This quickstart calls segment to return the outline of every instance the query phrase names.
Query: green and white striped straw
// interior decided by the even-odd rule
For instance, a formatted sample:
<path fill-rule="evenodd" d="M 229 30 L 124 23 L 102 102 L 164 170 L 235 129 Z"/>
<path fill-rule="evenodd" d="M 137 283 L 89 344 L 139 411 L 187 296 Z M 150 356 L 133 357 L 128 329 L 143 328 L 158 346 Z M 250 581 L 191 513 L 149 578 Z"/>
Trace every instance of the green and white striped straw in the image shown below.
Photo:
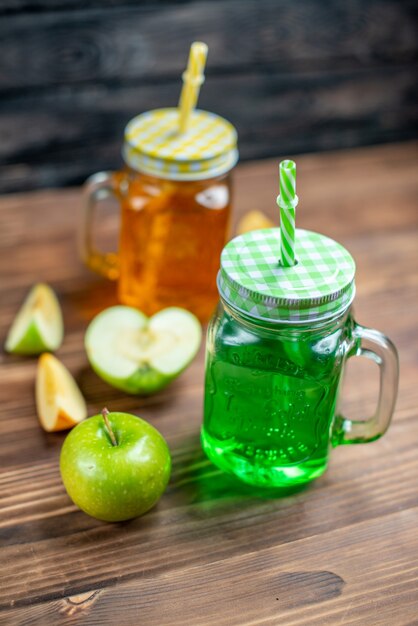
<path fill-rule="evenodd" d="M 294 161 L 290 160 L 285 160 L 280 163 L 279 171 L 280 194 L 277 198 L 277 203 L 280 209 L 280 231 L 281 235 L 280 242 L 280 258 L 282 266 L 289 267 L 295 265 L 295 212 L 298 202 L 298 198 L 296 194 L 296 165 Z"/>

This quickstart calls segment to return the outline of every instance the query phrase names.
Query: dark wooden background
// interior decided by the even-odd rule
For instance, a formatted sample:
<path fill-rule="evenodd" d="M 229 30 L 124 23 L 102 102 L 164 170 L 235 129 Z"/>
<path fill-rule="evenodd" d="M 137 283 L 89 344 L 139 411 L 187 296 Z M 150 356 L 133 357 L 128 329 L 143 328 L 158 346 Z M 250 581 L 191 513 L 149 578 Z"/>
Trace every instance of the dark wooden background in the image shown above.
<path fill-rule="evenodd" d="M 241 158 L 249 159 L 402 140 L 416 136 L 416 96 L 417 40 L 414 0 L 222 0 L 191 1 L 84 0 L 0 0 L 0 191 L 4 192 L 80 183 L 95 170 L 119 167 L 122 132 L 129 118 L 149 108 L 176 105 L 180 89 L 180 77 L 191 41 L 202 38 L 209 46 L 207 80 L 201 95 L 200 106 L 219 113 L 231 120 L 239 130 Z"/>

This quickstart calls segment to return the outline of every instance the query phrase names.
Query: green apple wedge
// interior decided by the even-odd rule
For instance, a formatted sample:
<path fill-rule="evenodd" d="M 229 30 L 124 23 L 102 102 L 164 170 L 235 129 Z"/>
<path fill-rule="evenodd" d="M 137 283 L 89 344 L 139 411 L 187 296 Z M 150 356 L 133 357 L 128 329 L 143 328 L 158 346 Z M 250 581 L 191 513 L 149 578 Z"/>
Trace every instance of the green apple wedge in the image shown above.
<path fill-rule="evenodd" d="M 46 351 L 56 351 L 62 343 L 64 331 L 61 309 L 57 298 L 54 292 L 47 284 L 40 283 L 33 286 L 16 316 L 8 333 L 5 344 L 5 350 L 10 353 L 22 355 L 33 355 L 40 354 Z"/>
<path fill-rule="evenodd" d="M 188 366 L 195 356 L 200 346 L 202 333 L 200 323 L 194 315 L 184 309 L 173 307 L 162 310 L 150 318 L 138 310 L 127 306 L 115 306 L 105 310 L 93 319 L 87 330 L 85 338 L 85 347 L 91 366 L 100 377 L 111 385 L 123 391 L 133 394 L 150 394 L 159 391 L 172 381 Z"/>

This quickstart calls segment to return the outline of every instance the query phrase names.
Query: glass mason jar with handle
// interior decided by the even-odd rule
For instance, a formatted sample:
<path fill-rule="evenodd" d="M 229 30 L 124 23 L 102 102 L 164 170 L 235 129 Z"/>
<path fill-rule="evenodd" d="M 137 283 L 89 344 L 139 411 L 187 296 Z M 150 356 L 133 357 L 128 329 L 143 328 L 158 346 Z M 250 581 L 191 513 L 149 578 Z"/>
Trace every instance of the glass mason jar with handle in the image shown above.
<path fill-rule="evenodd" d="M 127 167 L 121 172 L 103 172 L 96 174 L 87 181 L 85 209 L 81 240 L 82 256 L 88 266 L 109 278 L 118 280 L 119 299 L 122 303 L 139 308 L 149 315 L 167 306 L 179 306 L 189 309 L 204 322 L 208 320 L 217 302 L 216 278 L 219 255 L 227 239 L 231 205 L 231 186 L 230 173 L 238 159 L 236 130 L 228 121 L 212 113 L 195 109 L 201 84 L 207 55 L 207 45 L 201 42 L 194 42 L 191 46 L 187 69 L 183 75 L 183 85 L 178 108 L 166 108 L 149 111 L 132 119 L 126 127 L 123 155 Z M 121 210 L 121 227 L 118 253 L 102 254 L 93 244 L 93 225 L 98 202 L 109 196 L 117 197 Z"/>
<path fill-rule="evenodd" d="M 336 445 L 374 441 L 386 432 L 393 413 L 398 383 L 398 358 L 394 345 L 380 332 L 362 327 L 354 321 L 352 310 L 355 265 L 351 255 L 338 243 L 320 234 L 296 229 L 295 244 L 296 265 L 284 268 L 279 261 L 280 229 L 267 229 L 244 234 L 229 242 L 222 253 L 218 284 L 221 302 L 208 330 L 204 410 L 202 442 L 207 455 L 216 465 L 252 485 L 285 488 L 308 482 L 322 474 L 326 469 L 330 449 Z M 356 355 L 372 359 L 380 367 L 380 389 L 376 414 L 361 421 L 352 420 L 338 413 L 338 398 L 345 364 L 348 358 Z"/>
<path fill-rule="evenodd" d="M 230 172 L 238 159 L 235 128 L 224 119 L 214 114 L 197 110 L 192 113 L 188 131 L 180 136 L 175 132 L 179 110 L 174 108 L 151 111 L 134 118 L 126 127 L 123 154 L 127 167 L 120 172 L 94 174 L 87 182 L 85 188 L 86 200 L 81 242 L 83 258 L 88 266 L 111 279 L 117 279 L 119 299 L 122 303 L 137 307 L 149 315 L 168 306 L 181 306 L 196 314 L 203 322 L 208 320 L 217 302 L 216 277 L 218 266 L 217 260 L 227 239 L 231 207 L 231 183 Z M 92 230 L 98 203 L 110 195 L 117 197 L 121 211 L 121 226 L 118 253 L 103 254 L 94 247 Z"/>

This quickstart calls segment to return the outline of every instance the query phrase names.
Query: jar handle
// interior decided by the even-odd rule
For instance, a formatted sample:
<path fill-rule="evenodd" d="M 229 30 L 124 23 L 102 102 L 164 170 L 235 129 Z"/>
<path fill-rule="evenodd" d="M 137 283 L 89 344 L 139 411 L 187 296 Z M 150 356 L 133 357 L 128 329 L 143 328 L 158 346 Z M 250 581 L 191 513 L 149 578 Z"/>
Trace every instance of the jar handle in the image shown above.
<path fill-rule="evenodd" d="M 117 252 L 109 252 L 103 253 L 95 248 L 93 242 L 93 228 L 97 207 L 99 202 L 111 196 L 117 196 L 117 190 L 115 176 L 114 172 L 98 172 L 88 178 L 84 186 L 84 198 L 82 219 L 79 238 L 79 245 L 80 255 L 85 264 L 94 271 L 112 280 L 116 280 L 119 276 L 119 261 Z"/>
<path fill-rule="evenodd" d="M 379 396 L 376 411 L 374 415 L 364 420 L 352 420 L 340 415 L 336 417 L 333 433 L 333 445 L 339 445 L 371 442 L 382 436 L 389 426 L 393 413 L 397 395 L 399 374 L 399 366 L 397 350 L 391 341 L 384 335 L 378 331 L 355 324 L 353 331 L 353 338 L 356 348 L 348 354 L 348 357 L 355 356 L 362 356 L 374 361 L 380 368 L 380 381 Z"/>

